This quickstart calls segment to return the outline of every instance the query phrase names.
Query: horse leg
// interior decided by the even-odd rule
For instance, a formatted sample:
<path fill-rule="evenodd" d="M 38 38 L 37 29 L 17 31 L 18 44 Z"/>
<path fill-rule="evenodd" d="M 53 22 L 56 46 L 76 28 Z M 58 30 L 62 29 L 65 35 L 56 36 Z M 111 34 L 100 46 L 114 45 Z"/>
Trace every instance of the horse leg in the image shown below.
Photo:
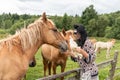
<path fill-rule="evenodd" d="M 98 48 L 98 53 L 100 53 L 100 48 Z"/>
<path fill-rule="evenodd" d="M 96 57 L 99 49 L 97 46 L 95 49 Z"/>
<path fill-rule="evenodd" d="M 54 76 L 56 73 L 56 69 L 57 65 L 54 63 L 52 63 L 53 73 Z M 54 80 L 56 80 L 55 78 Z"/>
<path fill-rule="evenodd" d="M 96 54 L 98 51 L 99 47 L 96 47 L 95 50 Z"/>
<path fill-rule="evenodd" d="M 106 57 L 107 59 L 110 58 L 110 49 L 108 47 Z"/>
<path fill-rule="evenodd" d="M 52 64 L 53 63 L 49 62 L 48 67 L 49 71 L 49 75 L 51 75 L 51 68 Z"/>
<path fill-rule="evenodd" d="M 66 65 L 66 61 L 65 63 L 61 65 L 61 73 L 64 72 Z M 61 80 L 64 80 L 64 77 L 61 77 Z"/>
<path fill-rule="evenodd" d="M 46 71 L 48 67 L 48 61 L 43 58 L 44 70 L 44 76 L 46 76 Z"/>
<path fill-rule="evenodd" d="M 26 80 L 26 75 L 25 73 L 23 80 Z"/>

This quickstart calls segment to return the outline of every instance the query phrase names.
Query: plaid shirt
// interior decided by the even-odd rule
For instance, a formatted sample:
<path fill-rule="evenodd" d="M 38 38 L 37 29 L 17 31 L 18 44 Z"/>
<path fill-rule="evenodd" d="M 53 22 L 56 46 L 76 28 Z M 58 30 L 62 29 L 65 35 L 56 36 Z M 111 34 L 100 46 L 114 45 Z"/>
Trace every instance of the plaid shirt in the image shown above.
<path fill-rule="evenodd" d="M 78 59 L 78 63 L 79 63 L 84 73 L 85 72 L 90 70 L 91 74 L 91 76 L 96 76 L 98 73 L 98 69 L 95 63 L 96 54 L 95 53 L 93 45 L 89 39 L 87 39 L 84 44 L 82 49 L 84 49 L 89 55 L 89 57 L 87 58 L 83 57 L 82 59 Z"/>

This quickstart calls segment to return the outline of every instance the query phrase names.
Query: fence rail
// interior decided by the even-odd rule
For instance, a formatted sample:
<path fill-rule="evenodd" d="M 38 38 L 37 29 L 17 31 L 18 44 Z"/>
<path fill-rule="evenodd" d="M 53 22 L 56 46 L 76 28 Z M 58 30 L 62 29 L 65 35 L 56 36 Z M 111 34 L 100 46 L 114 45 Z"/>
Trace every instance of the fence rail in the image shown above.
<path fill-rule="evenodd" d="M 69 75 L 72 73 L 77 73 L 78 75 L 81 70 L 81 68 L 77 68 L 79 69 L 76 69 L 65 72 L 58 74 L 45 77 L 38 79 L 36 80 L 50 80 L 58 78 Z"/>
<path fill-rule="evenodd" d="M 115 74 L 115 70 L 118 69 L 120 69 L 120 68 L 116 68 L 117 61 L 118 55 L 118 51 L 115 51 L 114 58 L 110 60 L 103 62 L 102 62 L 98 64 L 97 65 L 99 69 L 106 67 L 109 65 L 111 65 L 111 69 L 109 70 L 109 74 L 107 78 L 105 79 L 108 80 L 113 80 L 114 76 L 117 76 Z M 71 77 L 68 79 L 66 80 L 79 80 L 80 79 L 81 69 L 82 68 L 77 68 L 79 69 L 76 69 L 65 72 L 58 74 L 45 77 L 37 79 L 35 80 L 51 80 L 62 77 L 75 73 L 77 73 L 72 77 Z M 119 75 L 120 75 L 120 73 L 116 74 Z"/>

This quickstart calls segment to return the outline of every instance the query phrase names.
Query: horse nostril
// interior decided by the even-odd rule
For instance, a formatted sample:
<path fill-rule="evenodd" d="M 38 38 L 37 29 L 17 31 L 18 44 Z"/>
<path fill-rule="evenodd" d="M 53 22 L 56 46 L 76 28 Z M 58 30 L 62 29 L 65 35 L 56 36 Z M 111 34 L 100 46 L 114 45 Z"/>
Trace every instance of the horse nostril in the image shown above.
<path fill-rule="evenodd" d="M 66 48 L 61 47 L 61 51 L 64 52 L 66 51 Z"/>

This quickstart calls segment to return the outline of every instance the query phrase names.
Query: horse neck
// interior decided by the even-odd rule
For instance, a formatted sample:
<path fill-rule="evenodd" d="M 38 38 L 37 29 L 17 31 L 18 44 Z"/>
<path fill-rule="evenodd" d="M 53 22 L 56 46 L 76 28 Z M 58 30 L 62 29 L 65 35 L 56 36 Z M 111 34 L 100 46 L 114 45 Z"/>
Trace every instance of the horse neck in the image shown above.
<path fill-rule="evenodd" d="M 111 46 L 115 45 L 114 44 L 114 42 L 111 42 Z"/>
<path fill-rule="evenodd" d="M 20 34 L 18 35 L 21 42 L 21 45 L 25 54 L 25 57 L 26 55 L 29 61 L 32 57 L 33 59 L 33 57 L 38 50 L 41 45 L 43 44 L 43 39 L 42 41 L 43 37 L 42 39 L 43 35 L 41 33 L 41 27 L 39 28 L 38 26 L 35 26 L 31 27 L 24 31 Z"/>
<path fill-rule="evenodd" d="M 25 55 L 29 61 L 30 60 L 31 60 L 37 52 L 39 48 L 43 43 L 42 41 L 38 41 L 35 45 L 31 46 L 29 49 L 25 50 Z"/>

